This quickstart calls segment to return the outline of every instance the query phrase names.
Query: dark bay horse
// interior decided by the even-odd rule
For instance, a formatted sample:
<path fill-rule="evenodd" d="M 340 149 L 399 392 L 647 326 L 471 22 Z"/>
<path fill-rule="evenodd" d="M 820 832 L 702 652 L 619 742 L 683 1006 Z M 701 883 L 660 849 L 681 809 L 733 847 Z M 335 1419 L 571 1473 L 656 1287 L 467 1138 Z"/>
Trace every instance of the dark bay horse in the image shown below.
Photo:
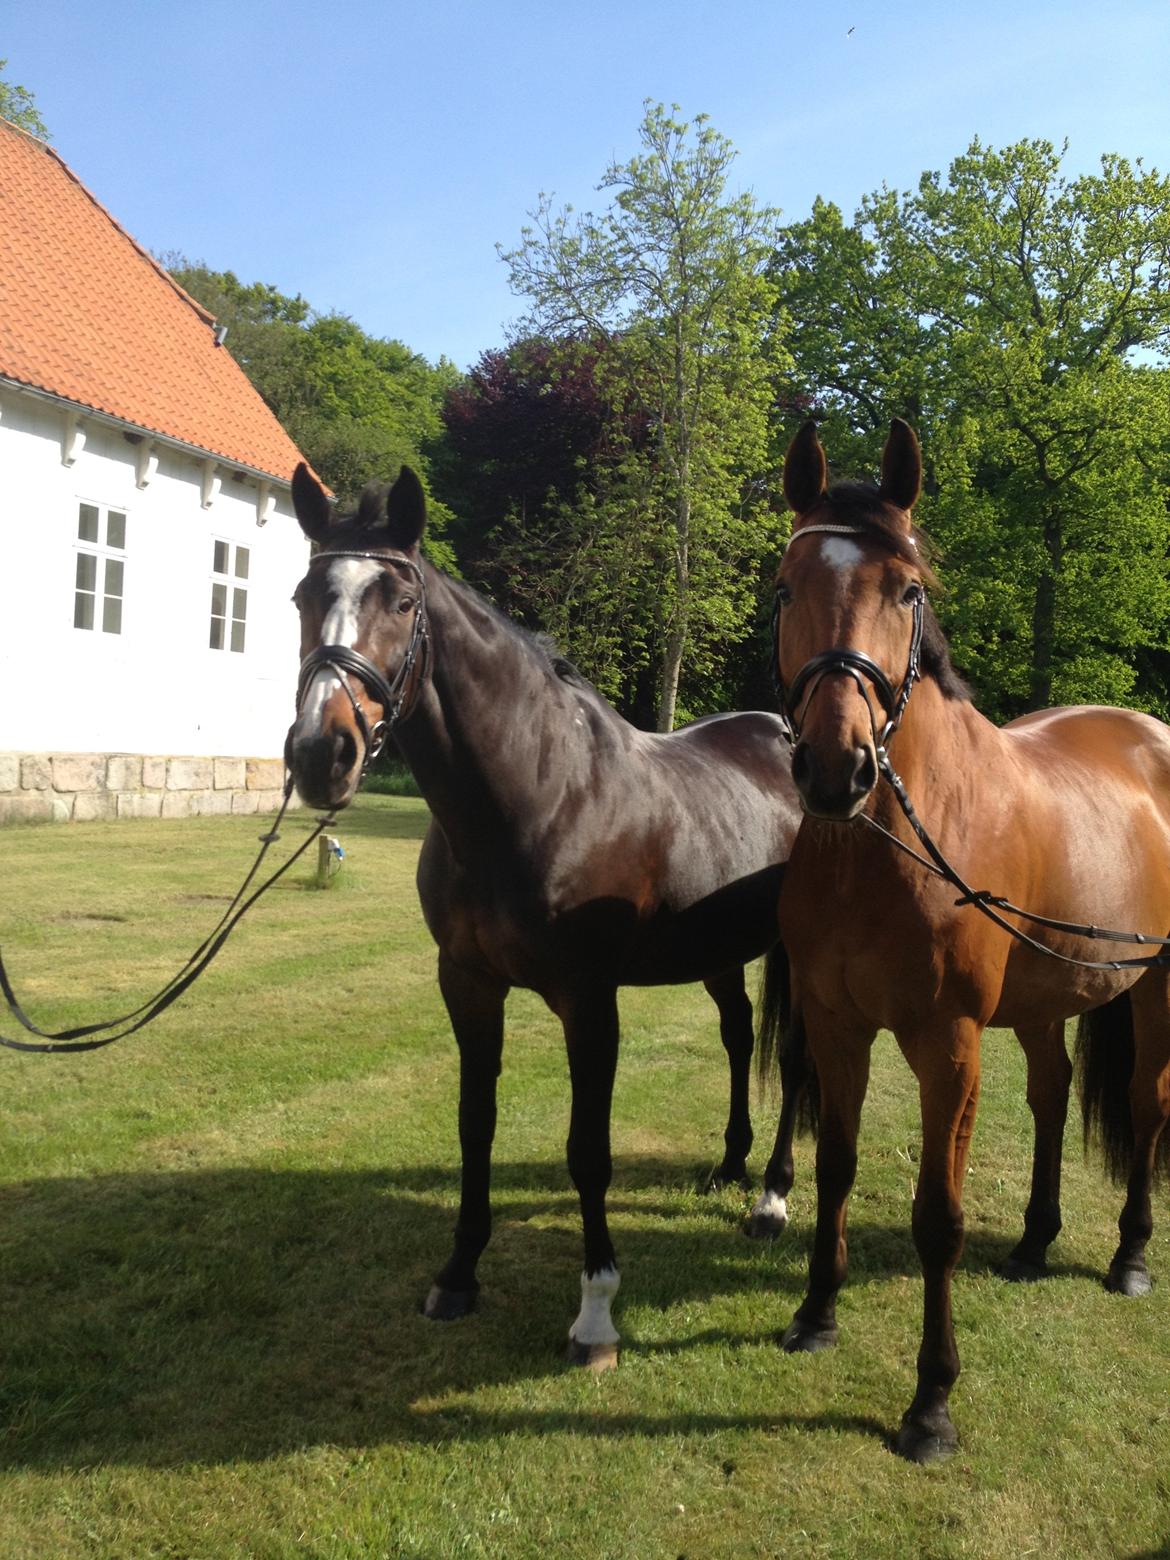
<path fill-rule="evenodd" d="M 570 1356 L 597 1367 L 615 1361 L 618 1339 L 609 1311 L 619 1280 L 604 1207 L 611 1171 L 609 1121 L 619 1036 L 617 987 L 702 981 L 716 1003 L 731 1067 L 731 1110 L 719 1180 L 740 1180 L 752 1138 L 747 1102 L 753 1024 L 742 967 L 776 943 L 776 899 L 800 815 L 779 719 L 763 712 L 708 717 L 666 737 L 633 729 L 573 668 L 471 591 L 421 560 L 426 501 L 418 479 L 405 467 L 392 489 L 368 489 L 356 513 L 336 522 L 323 491 L 303 466 L 293 478 L 294 503 L 302 529 L 320 547 L 294 597 L 301 614 L 303 669 L 286 758 L 300 794 L 312 806 L 337 808 L 353 800 L 369 753 L 389 723 L 431 809 L 432 821 L 419 858 L 418 885 L 424 916 L 439 948 L 439 983 L 459 1048 L 462 1193 L 453 1251 L 424 1304 L 429 1317 L 449 1320 L 471 1310 L 478 1290 L 475 1267 L 490 1235 L 489 1180 L 506 995 L 513 985 L 537 991 L 564 1025 L 572 1092 L 567 1163 L 581 1202 L 585 1253 L 581 1310 L 570 1331 Z M 758 1234 L 782 1228 L 791 1176 L 791 1111 L 800 1079 L 784 1078 L 789 1103 L 753 1220 Z"/>
<path fill-rule="evenodd" d="M 836 1339 L 835 1299 L 846 1272 L 846 1203 L 855 1172 L 858 1125 L 876 1030 L 892 1030 L 919 1083 L 923 1144 L 911 1225 L 924 1276 L 924 1322 L 916 1391 L 897 1434 L 896 1449 L 916 1462 L 946 1454 L 957 1442 L 947 1400 L 959 1370 L 951 1314 L 951 1282 L 963 1237 L 962 1193 L 979 1089 L 981 1032 L 989 1024 L 1015 1028 L 1025 1050 L 1037 1141 L 1032 1195 L 1018 1257 L 1042 1268 L 1045 1246 L 1059 1227 L 1060 1142 L 1069 1083 L 1063 1021 L 1080 1014 L 1085 1126 L 1100 1129 L 1110 1167 L 1129 1183 L 1106 1286 L 1128 1296 L 1149 1290 L 1144 1250 L 1152 1229 L 1150 1188 L 1170 1141 L 1160 1136 L 1170 1109 L 1170 962 L 1163 951 L 1110 947 L 1081 934 L 1095 927 L 1130 928 L 1156 941 L 1170 935 L 1170 728 L 1140 713 L 1109 708 L 1050 709 L 997 728 L 975 710 L 950 667 L 945 641 L 923 598 L 933 579 L 909 517 L 922 480 L 918 444 L 908 425 L 897 421 L 885 448 L 880 486 L 827 482 L 825 457 L 811 422 L 792 442 L 785 468 L 785 492 L 797 521 L 778 576 L 778 681 L 794 741 L 793 773 L 806 814 L 780 892 L 780 929 L 820 1086 L 820 1129 L 816 1163 L 818 1212 L 807 1294 L 783 1340 L 790 1351 L 819 1349 Z"/>

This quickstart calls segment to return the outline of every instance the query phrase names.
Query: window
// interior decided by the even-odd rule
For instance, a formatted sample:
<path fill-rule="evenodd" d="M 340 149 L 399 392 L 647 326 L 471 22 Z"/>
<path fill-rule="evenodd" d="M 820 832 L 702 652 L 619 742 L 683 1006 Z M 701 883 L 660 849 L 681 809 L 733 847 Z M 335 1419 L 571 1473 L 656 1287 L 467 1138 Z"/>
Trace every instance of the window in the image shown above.
<path fill-rule="evenodd" d="M 226 541 L 214 540 L 213 547 L 211 598 L 210 648 L 242 653 L 245 648 L 247 593 L 245 582 L 249 576 L 250 551 L 247 547 L 234 545 Z"/>
<path fill-rule="evenodd" d="M 122 512 L 102 509 L 89 503 L 80 503 L 75 564 L 74 628 L 86 630 L 100 629 L 105 633 L 122 634 L 126 532 L 126 515 Z"/>

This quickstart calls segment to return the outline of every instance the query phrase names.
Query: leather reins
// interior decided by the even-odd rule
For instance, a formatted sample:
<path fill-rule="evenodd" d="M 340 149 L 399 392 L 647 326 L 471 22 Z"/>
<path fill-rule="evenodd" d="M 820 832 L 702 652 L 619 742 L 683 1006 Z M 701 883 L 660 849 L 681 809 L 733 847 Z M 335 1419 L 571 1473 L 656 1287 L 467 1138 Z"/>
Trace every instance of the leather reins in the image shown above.
<path fill-rule="evenodd" d="M 148 1000 L 130 1012 L 108 1020 L 52 1032 L 41 1029 L 29 1019 L 19 1003 L 0 956 L 0 989 L 14 1018 L 36 1041 L 22 1041 L 0 1035 L 0 1046 L 23 1052 L 58 1054 L 80 1053 L 101 1048 L 142 1029 L 181 996 L 212 962 L 243 915 L 292 866 L 335 819 L 331 811 L 321 819 L 294 853 L 259 886 L 248 892 L 271 845 L 279 839 L 279 829 L 294 791 L 291 772 L 286 779 L 282 803 L 270 831 L 260 837 L 261 849 L 238 892 L 217 924 L 174 977 Z M 321 669 L 331 668 L 350 699 L 364 742 L 362 777 L 395 727 L 414 711 L 429 664 L 430 644 L 423 573 L 415 561 L 395 551 L 334 551 L 318 554 L 316 558 L 357 557 L 397 563 L 409 569 L 418 581 L 419 597 L 405 658 L 394 678 L 388 681 L 373 662 L 348 646 L 323 644 L 303 659 L 298 680 L 297 705 L 298 714 L 308 686 Z M 347 672 L 359 677 L 382 708 L 382 718 L 371 727 L 347 680 Z"/>
<path fill-rule="evenodd" d="M 914 617 L 906 671 L 898 691 L 872 657 L 850 647 L 834 647 L 811 658 L 800 669 L 789 686 L 784 683 L 779 663 L 779 622 L 783 604 L 778 594 L 774 598 L 772 617 L 773 676 L 785 738 L 792 748 L 800 741 L 802 723 L 797 716 L 803 698 L 805 712 L 824 678 L 840 673 L 851 676 L 865 697 L 864 678 L 873 684 L 888 718 L 880 734 L 867 696 L 878 771 L 893 791 L 901 810 L 928 855 L 924 857 L 865 812 L 859 815 L 863 823 L 961 892 L 955 906 L 970 905 L 1018 941 L 1047 957 L 1082 968 L 1114 971 L 1170 966 L 1170 953 L 1107 961 L 1080 960 L 1051 948 L 1005 919 L 1000 910 L 1048 929 L 1093 940 L 1170 948 L 1170 938 L 1107 929 L 1091 924 L 1072 923 L 1035 914 L 990 891 L 972 889 L 942 851 L 919 819 L 903 782 L 892 764 L 887 747 L 897 730 L 915 682 L 919 679 L 925 596 L 921 589 L 913 602 Z M 787 545 L 808 534 L 820 532 L 872 536 L 869 528 L 839 524 L 814 524 L 796 529 Z"/>
<path fill-rule="evenodd" d="M 321 818 L 300 847 L 262 884 L 249 894 L 248 890 L 272 844 L 280 838 L 278 831 L 292 796 L 293 785 L 291 775 L 286 779 L 283 800 L 270 831 L 260 837 L 261 849 L 238 892 L 217 925 L 172 979 L 141 1006 L 116 1018 L 54 1032 L 45 1031 L 30 1021 L 18 1002 L 3 963 L 0 957 L 0 987 L 12 1016 L 28 1032 L 40 1038 L 29 1043 L 0 1035 L 0 1045 L 16 1051 L 59 1054 L 83 1052 L 102 1048 L 141 1029 L 169 1007 L 208 967 L 246 911 L 298 860 L 323 831 L 336 821 L 331 814 Z"/>

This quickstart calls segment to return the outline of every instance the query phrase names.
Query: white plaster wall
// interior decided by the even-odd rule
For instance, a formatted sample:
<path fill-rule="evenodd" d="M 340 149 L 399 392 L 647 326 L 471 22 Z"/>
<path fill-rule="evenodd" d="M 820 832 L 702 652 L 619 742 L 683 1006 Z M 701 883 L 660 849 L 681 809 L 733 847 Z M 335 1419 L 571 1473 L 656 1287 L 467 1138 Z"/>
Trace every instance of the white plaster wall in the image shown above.
<path fill-rule="evenodd" d="M 56 408 L 17 393 L 0 392 L 0 751 L 112 752 L 278 757 L 293 711 L 299 650 L 297 616 L 289 598 L 306 565 L 309 549 L 293 516 L 289 495 L 275 487 L 275 507 L 265 527 L 257 526 L 256 480 L 235 481 L 229 468 L 221 467 L 222 486 L 210 509 L 201 506 L 201 466 L 196 458 L 158 446 L 159 468 L 145 489 L 136 487 L 136 447 L 114 429 L 88 424 L 85 447 L 70 468 L 62 464 L 62 415 Z M 73 628 L 78 504 L 83 501 L 124 511 L 127 517 L 122 633 Z M 242 654 L 209 648 L 213 540 L 217 538 L 250 548 L 246 649 Z"/>

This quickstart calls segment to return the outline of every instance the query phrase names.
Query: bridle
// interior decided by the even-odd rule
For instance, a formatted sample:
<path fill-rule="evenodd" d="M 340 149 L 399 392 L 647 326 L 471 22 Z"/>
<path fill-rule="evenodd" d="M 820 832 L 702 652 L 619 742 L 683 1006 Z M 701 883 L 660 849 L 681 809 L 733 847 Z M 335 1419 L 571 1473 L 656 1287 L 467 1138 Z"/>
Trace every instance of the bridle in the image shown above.
<path fill-rule="evenodd" d="M 793 748 L 800 739 L 803 724 L 799 712 L 803 700 L 805 714 L 822 682 L 831 675 L 844 674 L 852 677 L 868 707 L 879 766 L 886 758 L 886 750 L 901 721 L 912 690 L 920 674 L 920 662 L 924 620 L 925 594 L 920 587 L 912 603 L 912 630 L 906 670 L 901 683 L 896 691 L 883 669 L 868 654 L 851 647 L 836 646 L 814 655 L 802 666 L 790 684 L 785 685 L 780 669 L 778 631 L 782 604 L 778 592 L 774 598 L 772 617 L 773 677 L 785 739 Z M 794 532 L 788 545 L 811 533 L 870 535 L 864 527 L 825 523 L 805 526 Z M 865 688 L 865 680 L 872 684 L 887 717 L 880 733 Z"/>
<path fill-rule="evenodd" d="M 1170 948 L 1170 938 L 1106 929 L 1090 924 L 1071 923 L 1034 914 L 987 890 L 973 890 L 947 858 L 919 819 L 902 780 L 892 764 L 888 750 L 920 672 L 926 594 L 920 589 L 913 601 L 913 622 L 906 671 L 897 691 L 879 665 L 865 653 L 850 647 L 833 647 L 810 658 L 786 686 L 779 665 L 779 626 L 782 603 L 777 593 L 772 610 L 773 677 L 785 739 L 792 748 L 800 740 L 802 724 L 798 714 L 803 699 L 805 716 L 820 684 L 829 675 L 844 674 L 853 678 L 869 709 L 878 773 L 890 786 L 907 821 L 928 854 L 924 857 L 865 811 L 857 819 L 961 892 L 955 906 L 971 905 L 1016 940 L 1052 959 L 1082 968 L 1114 971 L 1170 966 L 1170 952 L 1106 962 L 1077 959 L 1053 949 L 1006 920 L 1001 912 L 1018 916 L 1040 927 L 1094 940 Z M 789 540 L 788 546 L 807 534 L 826 533 L 872 536 L 868 527 L 823 523 L 799 527 Z M 880 732 L 865 687 L 865 679 L 873 685 L 888 717 Z"/>
<path fill-rule="evenodd" d="M 405 656 L 393 680 L 388 680 L 374 662 L 349 646 L 334 644 L 319 645 L 301 661 L 295 706 L 299 717 L 309 685 L 322 670 L 332 670 L 349 700 L 364 743 L 362 776 L 381 753 L 390 734 L 415 709 L 430 661 L 430 640 L 424 575 L 418 563 L 398 551 L 329 549 L 314 556 L 309 566 L 339 558 L 356 558 L 396 564 L 408 570 L 416 580 L 419 594 Z M 371 726 L 350 685 L 347 674 L 356 675 L 382 710 L 382 717 Z"/>

